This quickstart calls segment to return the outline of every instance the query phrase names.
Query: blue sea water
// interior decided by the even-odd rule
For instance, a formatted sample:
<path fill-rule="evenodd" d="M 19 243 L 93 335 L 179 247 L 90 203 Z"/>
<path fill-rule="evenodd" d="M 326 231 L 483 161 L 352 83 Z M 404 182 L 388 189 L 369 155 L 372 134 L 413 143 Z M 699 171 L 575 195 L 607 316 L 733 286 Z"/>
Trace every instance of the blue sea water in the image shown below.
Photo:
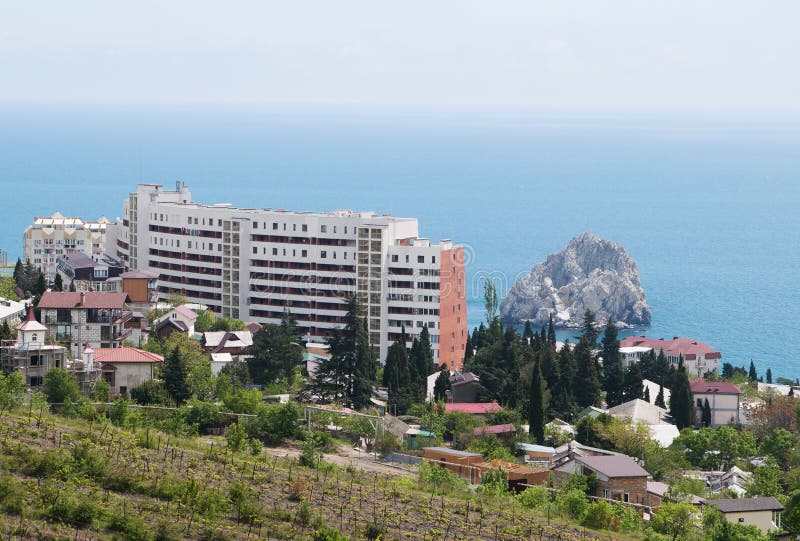
<path fill-rule="evenodd" d="M 419 217 L 421 234 L 435 240 L 447 237 L 466 245 L 469 255 L 469 317 L 472 327 L 482 320 L 482 279 L 492 278 L 503 292 L 523 272 L 585 230 L 622 244 L 637 262 L 654 318 L 650 328 L 636 331 L 657 337 L 690 336 L 707 342 L 723 352 L 723 359 L 740 365 L 754 360 L 761 374 L 770 366 L 775 375 L 799 376 L 797 346 L 800 324 L 800 242 L 800 115 L 789 113 L 546 112 L 310 109 L 302 110 L 6 106 L 0 109 L 0 243 L 12 259 L 21 254 L 22 231 L 34 216 L 59 212 L 90 217 L 120 215 L 123 197 L 139 182 L 186 182 L 199 202 L 315 211 L 348 208 Z"/>

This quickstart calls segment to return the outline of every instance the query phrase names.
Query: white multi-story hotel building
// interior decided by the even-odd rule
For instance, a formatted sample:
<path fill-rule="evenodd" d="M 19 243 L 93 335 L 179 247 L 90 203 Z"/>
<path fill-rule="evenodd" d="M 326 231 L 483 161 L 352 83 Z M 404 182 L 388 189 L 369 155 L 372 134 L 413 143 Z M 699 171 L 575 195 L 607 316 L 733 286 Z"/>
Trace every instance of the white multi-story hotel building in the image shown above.
<path fill-rule="evenodd" d="M 292 212 L 286 210 L 235 208 L 229 205 L 203 205 L 192 202 L 189 188 L 179 182 L 174 192 L 155 184 L 140 184 L 123 204 L 123 218 L 114 234 L 117 245 L 116 255 L 129 269 L 159 272 L 159 293 L 164 299 L 171 293 L 179 293 L 192 302 L 205 304 L 221 316 L 277 324 L 286 309 L 296 317 L 301 332 L 313 341 L 323 340 L 344 323 L 346 297 L 356 293 L 366 313 L 372 343 L 380 348 L 380 359 L 384 361 L 389 344 L 400 337 L 403 325 L 410 340 L 428 327 L 437 364 L 445 363 L 452 369 L 461 368 L 467 334 L 466 291 L 463 247 L 454 246 L 448 239 L 436 244 L 418 236 L 418 220 L 344 210 L 326 213 Z"/>
<path fill-rule="evenodd" d="M 83 253 L 89 256 L 103 254 L 105 247 L 106 228 L 109 222 L 104 216 L 94 222 L 88 222 L 79 217 L 65 217 L 56 211 L 51 217 L 35 217 L 33 224 L 25 229 L 23 239 L 25 260 L 30 262 L 44 272 L 48 280 L 52 281 L 56 276 L 58 258 L 64 254 Z"/>

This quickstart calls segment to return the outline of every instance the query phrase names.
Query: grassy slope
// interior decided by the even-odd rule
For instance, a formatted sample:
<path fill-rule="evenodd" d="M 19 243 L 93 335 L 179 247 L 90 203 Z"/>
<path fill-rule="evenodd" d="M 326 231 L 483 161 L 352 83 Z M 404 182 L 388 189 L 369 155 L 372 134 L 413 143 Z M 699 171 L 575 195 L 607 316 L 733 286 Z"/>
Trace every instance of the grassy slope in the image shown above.
<path fill-rule="evenodd" d="M 127 432 L 107 424 L 93 423 L 46 414 L 41 418 L 20 411 L 0 417 L 0 535 L 7 538 L 96 539 L 311 539 L 322 524 L 339 530 L 352 539 L 364 539 L 367 533 L 384 531 L 383 539 L 408 540 L 581 539 L 592 534 L 527 512 L 520 507 L 477 496 L 445 495 L 419 490 L 412 479 L 390 478 L 348 467 L 323 466 L 315 469 L 300 467 L 296 459 L 232 454 L 218 444 L 213 449 L 197 440 L 183 441 L 152 431 Z"/>

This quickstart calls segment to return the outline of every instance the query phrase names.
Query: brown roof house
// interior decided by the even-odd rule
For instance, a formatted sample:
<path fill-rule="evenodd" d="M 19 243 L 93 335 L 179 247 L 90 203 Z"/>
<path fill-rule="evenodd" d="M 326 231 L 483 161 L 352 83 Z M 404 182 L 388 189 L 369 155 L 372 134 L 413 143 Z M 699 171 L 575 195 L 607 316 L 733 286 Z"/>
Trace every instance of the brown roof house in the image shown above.
<path fill-rule="evenodd" d="M 449 394 L 452 402 L 461 403 L 472 403 L 476 401 L 480 378 L 472 372 L 461 373 L 456 371 L 449 379 L 451 388 Z"/>
<path fill-rule="evenodd" d="M 781 514 L 784 509 L 783 505 L 774 497 L 759 497 L 755 498 L 713 499 L 703 501 L 704 505 L 713 506 L 722 512 L 728 522 L 756 526 L 764 533 L 781 530 Z"/>
<path fill-rule="evenodd" d="M 127 293 L 93 292 L 59 292 L 47 291 L 42 295 L 38 307 L 41 311 L 42 323 L 47 326 L 48 331 L 57 341 L 68 343 L 73 358 L 78 358 L 86 343 L 92 348 L 111 348 L 120 347 L 123 341 L 130 338 L 132 330 L 125 325 L 131 313 L 124 310 L 127 299 Z"/>
<path fill-rule="evenodd" d="M 740 389 L 734 384 L 727 382 L 707 382 L 703 380 L 695 380 L 690 383 L 691 391 L 695 401 L 696 411 L 695 420 L 701 420 L 705 399 L 709 402 L 711 413 L 711 426 L 715 427 L 720 425 L 735 424 L 740 423 Z"/>
<path fill-rule="evenodd" d="M 648 505 L 647 496 L 647 481 L 650 474 L 640 466 L 630 457 L 626 455 L 616 455 L 612 456 L 578 456 L 560 465 L 553 470 L 553 480 L 554 486 L 560 486 L 574 473 L 579 473 L 585 475 L 593 474 L 597 481 L 594 495 L 603 498 L 644 505 Z"/>

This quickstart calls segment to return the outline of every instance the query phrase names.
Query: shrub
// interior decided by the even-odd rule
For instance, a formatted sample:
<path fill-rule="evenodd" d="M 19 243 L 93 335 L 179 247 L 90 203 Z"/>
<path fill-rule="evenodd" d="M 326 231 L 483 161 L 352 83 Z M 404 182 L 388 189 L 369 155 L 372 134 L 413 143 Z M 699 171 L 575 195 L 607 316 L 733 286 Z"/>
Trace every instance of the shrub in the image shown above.
<path fill-rule="evenodd" d="M 126 422 L 128 415 L 128 402 L 123 399 L 116 399 L 112 405 L 109 412 L 109 417 L 112 423 L 117 426 L 126 426 Z"/>
<path fill-rule="evenodd" d="M 3 475 L 0 479 L 0 509 L 8 513 L 17 515 L 21 513 L 25 507 L 24 502 L 24 495 L 25 493 L 23 489 L 14 477 Z"/>
<path fill-rule="evenodd" d="M 348 541 L 348 538 L 342 536 L 338 530 L 324 525 L 320 525 L 314 532 L 313 537 L 313 541 Z"/>
<path fill-rule="evenodd" d="M 383 538 L 386 533 L 387 529 L 386 525 L 376 517 L 370 520 L 367 524 L 364 532 L 364 536 L 367 540 L 371 541 L 375 541 Z"/>
<path fill-rule="evenodd" d="M 302 500 L 298 508 L 297 515 L 297 522 L 303 526 L 307 526 L 311 521 L 311 509 L 307 501 Z"/>
<path fill-rule="evenodd" d="M 247 426 L 250 436 L 266 442 L 271 445 L 275 445 L 288 438 L 296 437 L 300 430 L 300 414 L 298 409 L 294 404 L 288 403 L 286 404 L 277 404 L 263 405 L 258 408 L 255 418 L 251 419 Z"/>
<path fill-rule="evenodd" d="M 289 491 L 288 498 L 293 501 L 297 501 L 301 500 L 305 498 L 309 491 L 309 483 L 307 479 L 302 477 L 299 477 L 292 482 L 289 487 Z"/>
<path fill-rule="evenodd" d="M 68 400 L 72 402 L 78 401 L 81 395 L 76 377 L 65 370 L 60 368 L 55 368 L 47 372 L 44 378 L 44 390 L 48 402 L 53 403 L 63 403 Z"/>
<path fill-rule="evenodd" d="M 598 500 L 588 505 L 582 523 L 585 526 L 596 529 L 610 529 L 614 531 L 619 531 L 619 521 L 614 514 L 612 507 L 609 503 L 604 500 Z"/>
<path fill-rule="evenodd" d="M 582 520 L 586 511 L 588 504 L 585 494 L 582 490 L 576 489 L 565 491 L 561 491 L 556 498 L 556 503 L 559 510 L 571 518 L 578 521 Z"/>
<path fill-rule="evenodd" d="M 137 404 L 144 405 L 156 405 L 173 406 L 174 402 L 168 392 L 162 381 L 152 380 L 144 382 L 130 391 L 130 396 Z"/>
<path fill-rule="evenodd" d="M 148 541 L 151 537 L 143 521 L 136 514 L 128 513 L 128 514 L 116 511 L 110 517 L 108 525 L 109 530 L 123 533 L 125 541 Z"/>
<path fill-rule="evenodd" d="M 228 446 L 232 451 L 237 452 L 241 451 L 247 443 L 247 432 L 243 422 L 238 422 L 229 426 L 226 432 L 226 439 Z"/>
<path fill-rule="evenodd" d="M 318 449 L 312 439 L 307 439 L 303 444 L 302 448 L 303 450 L 299 458 L 300 465 L 312 468 L 316 468 L 322 459 L 322 454 Z"/>
<path fill-rule="evenodd" d="M 538 486 L 534 487 L 530 487 L 517 495 L 516 498 L 522 506 L 531 509 L 540 509 L 544 508 L 551 503 L 551 495 L 549 490 L 543 486 Z"/>

